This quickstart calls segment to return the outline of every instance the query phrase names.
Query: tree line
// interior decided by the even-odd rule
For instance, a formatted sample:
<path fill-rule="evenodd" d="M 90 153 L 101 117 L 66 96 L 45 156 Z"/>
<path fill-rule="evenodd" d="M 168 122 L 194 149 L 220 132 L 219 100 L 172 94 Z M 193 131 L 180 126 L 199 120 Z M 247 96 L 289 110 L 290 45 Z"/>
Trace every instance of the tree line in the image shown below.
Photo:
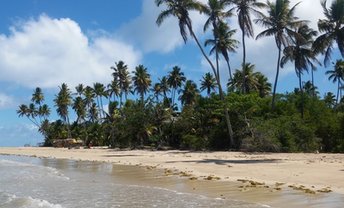
<path fill-rule="evenodd" d="M 161 25 L 167 17 L 177 18 L 181 36 L 186 44 L 189 36 L 195 41 L 201 53 L 208 63 L 212 73 L 206 73 L 200 81 L 201 85 L 198 89 L 196 82 L 185 77 L 180 67 L 176 66 L 165 76 L 161 77 L 158 82 L 153 84 L 147 68 L 142 65 L 137 66 L 131 75 L 127 66 L 123 61 L 118 61 L 112 68 L 112 82 L 107 85 L 96 83 L 92 86 L 77 85 L 74 95 L 66 84 L 62 84 L 54 100 L 56 110 L 61 119 L 53 122 L 46 120 L 51 110 L 43 103 L 44 97 L 40 88 L 36 88 L 30 105 L 19 105 L 18 114 L 27 117 L 34 122 L 45 137 L 45 145 L 51 145 L 52 139 L 72 137 L 82 139 L 87 143 L 91 142 L 95 144 L 137 148 L 149 145 L 157 148 L 164 147 L 200 149 L 237 149 L 255 151 L 315 151 L 340 152 L 344 151 L 344 122 L 342 93 L 344 77 L 344 60 L 337 60 L 333 67 L 325 73 L 330 80 L 337 83 L 337 96 L 329 91 L 322 99 L 318 94 L 313 75 L 317 65 L 321 65 L 317 57 L 324 55 L 324 66 L 329 67 L 333 50 L 336 46 L 344 57 L 344 0 L 333 0 L 329 8 L 326 0 L 320 1 L 326 18 L 318 20 L 318 32 L 309 27 L 309 22 L 298 18 L 295 13 L 298 4 L 291 6 L 288 0 L 268 1 L 264 3 L 253 0 L 209 0 L 206 5 L 194 0 L 155 0 L 156 5 L 163 8 L 156 21 L 157 25 Z M 278 55 L 275 80 L 272 86 L 264 75 L 255 69 L 255 65 L 246 61 L 246 38 L 254 38 L 253 23 L 262 25 L 265 29 L 255 37 L 257 39 L 273 36 L 276 44 Z M 299 83 L 294 92 L 282 94 L 276 93 L 280 69 L 289 62 L 293 63 Z M 228 20 L 233 15 L 237 16 L 241 34 L 241 42 L 243 49 L 242 67 L 232 72 L 230 61 L 230 53 L 235 52 L 240 42 L 232 38 L 236 31 L 231 29 Z M 197 11 L 209 16 L 204 25 L 204 31 L 211 30 L 213 35 L 202 44 L 193 29 L 189 11 Z M 229 77 L 226 87 L 221 82 L 219 61 L 221 57 L 226 61 Z M 310 72 L 312 79 L 306 82 L 302 81 L 302 74 Z M 71 107 L 77 116 L 75 121 L 71 123 L 69 117 Z M 134 100 L 128 99 L 128 94 L 136 93 L 140 99 Z M 104 99 L 107 99 L 107 109 L 104 108 Z M 215 56 L 215 61 L 210 60 L 210 56 Z M 202 95 L 200 91 L 206 91 L 206 96 Z M 210 46 L 208 54 L 205 50 Z M 252 14 L 255 18 L 252 22 Z"/>

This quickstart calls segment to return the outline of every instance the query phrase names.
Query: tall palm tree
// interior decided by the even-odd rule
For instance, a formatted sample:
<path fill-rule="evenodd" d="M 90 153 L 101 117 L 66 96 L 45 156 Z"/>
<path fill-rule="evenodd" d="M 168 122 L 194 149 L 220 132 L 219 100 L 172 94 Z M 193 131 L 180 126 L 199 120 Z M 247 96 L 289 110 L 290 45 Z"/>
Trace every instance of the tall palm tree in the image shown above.
<path fill-rule="evenodd" d="M 256 1 L 258 0 L 226 0 L 234 5 L 235 6 L 228 11 L 232 14 L 235 10 L 236 11 L 238 18 L 239 27 L 240 27 L 242 34 L 243 56 L 243 60 L 242 65 L 245 66 L 246 64 L 246 49 L 245 36 L 250 38 L 254 36 L 254 33 L 251 18 L 251 13 L 257 16 L 262 16 L 262 13 L 257 9 L 261 9 L 266 7 L 266 4 L 259 2 Z M 243 92 L 245 92 L 245 80 L 243 80 Z M 243 77 L 245 73 L 243 70 Z"/>
<path fill-rule="evenodd" d="M 175 104 L 175 96 L 177 91 L 182 85 L 185 82 L 186 78 L 183 72 L 181 72 L 181 68 L 177 66 L 174 66 L 172 70 L 171 72 L 170 70 L 167 80 L 170 88 L 172 88 L 171 98 L 172 102 L 172 106 L 176 105 Z"/>
<path fill-rule="evenodd" d="M 216 69 L 211 61 L 205 52 L 196 35 L 193 30 L 191 20 L 189 15 L 189 11 L 205 11 L 205 6 L 196 0 L 154 0 L 157 6 L 165 5 L 166 9 L 161 12 L 158 17 L 156 21 L 157 25 L 161 25 L 162 23 L 167 17 L 172 16 L 176 17 L 178 19 L 178 23 L 181 35 L 185 43 L 186 43 L 188 35 L 187 34 L 187 29 L 191 36 L 195 41 L 201 52 L 203 56 L 209 64 L 213 72 L 218 84 L 219 90 L 219 94 L 222 101 L 224 101 L 224 97 L 221 84 L 220 77 L 217 73 Z M 229 115 L 227 106 L 224 104 L 224 110 L 227 127 L 230 141 L 230 145 L 234 145 L 234 140 L 233 135 L 234 135 Z"/>
<path fill-rule="evenodd" d="M 78 96 L 73 100 L 72 107 L 75 112 L 77 116 L 76 123 L 79 123 L 85 120 L 86 116 L 86 109 L 85 100 L 83 100 L 81 96 Z"/>
<path fill-rule="evenodd" d="M 140 94 L 141 102 L 143 105 L 144 101 L 144 94 L 146 94 L 149 89 L 149 88 L 151 85 L 151 80 L 150 75 L 147 71 L 147 68 L 142 65 L 140 65 L 135 68 L 133 79 L 132 77 L 134 87 L 135 85 L 134 90 Z"/>
<path fill-rule="evenodd" d="M 44 100 L 44 96 L 42 91 L 41 88 L 37 87 L 32 95 L 32 97 L 31 101 L 40 106 L 41 106 L 41 105 Z"/>
<path fill-rule="evenodd" d="M 275 98 L 278 80 L 279 75 L 280 67 L 281 54 L 283 47 L 290 45 L 291 41 L 291 36 L 298 36 L 293 30 L 298 26 L 304 22 L 299 20 L 294 16 L 295 8 L 299 3 L 295 4 L 294 6 L 290 8 L 290 0 L 276 0 L 276 3 L 268 1 L 267 4 L 268 12 L 268 16 L 262 14 L 260 18 L 255 20 L 255 22 L 261 25 L 267 29 L 263 31 L 257 35 L 256 39 L 269 36 L 274 36 L 276 45 L 278 49 L 278 57 L 276 70 L 276 74 L 273 91 L 272 104 L 272 110 L 275 106 Z"/>
<path fill-rule="evenodd" d="M 199 90 L 197 89 L 197 85 L 191 80 L 187 80 L 183 89 L 180 90 L 181 95 L 179 96 L 179 100 L 181 100 L 182 105 L 186 106 L 187 105 L 193 105 L 196 103 L 196 99 L 199 94 Z"/>
<path fill-rule="evenodd" d="M 205 74 L 200 81 L 201 81 L 201 85 L 200 90 L 202 91 L 206 90 L 208 97 L 209 97 L 211 92 L 216 90 L 216 80 L 211 73 L 209 73 L 209 72 Z"/>
<path fill-rule="evenodd" d="M 212 26 L 214 41 L 216 43 L 217 43 L 219 38 L 218 31 L 219 33 L 219 26 L 220 22 L 222 22 L 224 18 L 229 17 L 232 15 L 228 12 L 224 11 L 227 4 L 225 1 L 219 0 L 208 0 L 208 4 L 204 7 L 204 12 L 208 17 L 207 21 L 205 22 L 204 29 L 205 32 L 208 29 L 211 24 Z M 216 73 L 218 77 L 220 73 L 219 70 L 219 53 L 218 44 L 214 44 L 215 50 L 214 48 L 216 60 Z"/>
<path fill-rule="evenodd" d="M 336 103 L 338 104 L 340 92 L 342 85 L 342 81 L 344 81 L 344 60 L 337 60 L 333 70 L 326 71 L 326 75 L 329 75 L 329 77 L 328 79 L 333 81 L 333 83 L 337 82 L 337 94 Z"/>
<path fill-rule="evenodd" d="M 170 90 L 170 88 L 168 82 L 168 78 L 165 76 L 163 76 L 160 80 L 159 78 L 160 84 L 159 82 L 161 89 L 161 90 L 163 94 L 165 99 L 167 99 L 167 94 Z"/>
<path fill-rule="evenodd" d="M 224 58 L 227 64 L 230 80 L 232 80 L 232 74 L 229 59 L 229 52 L 235 52 L 238 47 L 239 41 L 236 40 L 232 38 L 236 31 L 237 30 L 230 30 L 227 24 L 221 21 L 218 26 L 217 31 L 213 33 L 217 33 L 217 39 L 209 39 L 205 41 L 205 46 L 209 45 L 213 46 L 210 51 L 210 55 L 214 53 L 217 50 Z"/>
<path fill-rule="evenodd" d="M 75 87 L 76 93 L 76 95 L 81 96 L 83 95 L 85 88 L 84 90 L 84 85 L 83 84 L 79 84 Z"/>
<path fill-rule="evenodd" d="M 120 89 L 118 80 L 114 79 L 113 79 L 110 84 L 108 84 L 107 88 L 108 88 L 107 92 L 109 96 L 109 98 L 110 100 L 113 96 L 113 102 L 115 102 L 117 96 L 118 97 L 120 95 L 121 89 Z"/>
<path fill-rule="evenodd" d="M 304 102 L 302 82 L 302 75 L 304 71 L 308 72 L 310 66 L 312 71 L 315 66 L 313 62 L 319 63 L 316 57 L 316 55 L 312 49 L 313 37 L 317 35 L 317 32 L 309 28 L 307 24 L 303 24 L 297 28 L 296 32 L 298 36 L 293 37 L 293 43 L 290 45 L 285 47 L 283 51 L 284 55 L 281 59 L 281 65 L 282 69 L 287 62 L 294 62 L 294 67 L 299 83 L 299 87 L 301 94 L 301 119 L 304 115 Z"/>
<path fill-rule="evenodd" d="M 72 100 L 71 93 L 67 85 L 68 84 L 63 83 L 59 88 L 60 88 L 60 90 L 58 94 L 55 97 L 54 101 L 57 108 L 56 110 L 58 114 L 61 118 L 66 124 L 68 132 L 68 137 L 71 137 L 70 127 L 69 114 L 68 107 L 72 104 Z"/>
<path fill-rule="evenodd" d="M 103 104 L 102 97 L 108 98 L 107 90 L 106 92 L 104 84 L 100 83 L 96 82 L 98 83 L 94 83 L 93 87 L 94 93 L 96 97 L 99 111 L 100 113 L 100 117 L 103 118 L 105 117 L 104 109 Z"/>
<path fill-rule="evenodd" d="M 318 22 L 318 28 L 320 33 L 323 33 L 314 41 L 314 48 L 316 52 L 320 52 L 325 55 L 324 58 L 324 66 L 328 66 L 331 58 L 331 54 L 335 43 L 336 43 L 341 54 L 344 58 L 344 31 L 343 33 L 344 27 L 344 0 L 333 0 L 331 4 L 330 8 L 326 8 L 327 0 L 321 0 L 321 6 L 323 7 L 323 11 L 326 19 L 320 19 Z"/>
<path fill-rule="evenodd" d="M 123 61 L 118 61 L 120 62 L 114 64 L 116 65 L 110 68 L 114 70 L 113 75 L 114 80 L 117 80 L 119 85 L 120 91 L 120 108 L 122 104 L 123 92 L 125 96 L 125 99 L 127 99 L 127 95 L 131 92 L 131 78 L 129 74 L 128 67 Z"/>

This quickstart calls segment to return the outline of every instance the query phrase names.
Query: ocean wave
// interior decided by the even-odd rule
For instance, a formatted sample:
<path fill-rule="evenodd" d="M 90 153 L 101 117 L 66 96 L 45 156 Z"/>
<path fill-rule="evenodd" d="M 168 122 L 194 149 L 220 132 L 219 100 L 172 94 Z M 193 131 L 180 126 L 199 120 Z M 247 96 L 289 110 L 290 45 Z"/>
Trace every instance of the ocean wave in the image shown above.
<path fill-rule="evenodd" d="M 42 199 L 38 199 L 30 197 L 17 197 L 16 195 L 12 194 L 10 194 L 0 193 L 0 200 L 1 198 L 0 207 L 3 208 L 63 208 L 62 206 L 58 204 L 54 204 Z"/>

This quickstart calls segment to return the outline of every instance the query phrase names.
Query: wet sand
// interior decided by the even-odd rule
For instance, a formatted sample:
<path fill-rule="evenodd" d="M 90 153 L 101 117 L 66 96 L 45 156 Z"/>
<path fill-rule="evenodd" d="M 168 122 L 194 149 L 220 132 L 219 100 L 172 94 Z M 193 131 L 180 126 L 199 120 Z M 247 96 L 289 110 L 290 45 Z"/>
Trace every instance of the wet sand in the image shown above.
<path fill-rule="evenodd" d="M 190 192 L 196 191 L 214 195 L 214 197 L 233 197 L 237 199 L 282 207 L 286 203 L 290 208 L 290 202 L 301 207 L 342 207 L 344 202 L 344 154 L 310 154 L 298 153 L 288 154 L 280 153 L 276 154 L 262 153 L 222 152 L 199 152 L 177 151 L 149 151 L 145 150 L 123 151 L 108 149 L 68 149 L 46 148 L 31 148 L 0 148 L 0 154 L 9 154 L 64 159 L 107 162 L 120 165 L 139 166 L 148 171 L 160 171 L 162 177 L 180 177 L 184 179 Z"/>

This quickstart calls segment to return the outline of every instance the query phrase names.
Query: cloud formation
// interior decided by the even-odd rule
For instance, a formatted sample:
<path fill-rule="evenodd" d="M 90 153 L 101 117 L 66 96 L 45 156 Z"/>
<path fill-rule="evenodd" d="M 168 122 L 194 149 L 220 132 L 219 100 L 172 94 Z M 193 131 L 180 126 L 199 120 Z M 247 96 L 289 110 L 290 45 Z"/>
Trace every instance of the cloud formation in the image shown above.
<path fill-rule="evenodd" d="M 2 75 L 0 81 L 4 81 L 13 82 L 26 87 L 34 87 L 38 86 L 46 88 L 55 88 L 63 82 L 73 86 L 79 83 L 91 84 L 94 82 L 108 81 L 111 77 L 110 67 L 115 61 L 122 60 L 126 62 L 131 68 L 135 66 L 141 61 L 141 53 L 132 46 L 111 37 L 101 36 L 96 37 L 91 40 L 84 34 L 78 24 L 74 21 L 68 18 L 54 19 L 46 15 L 42 15 L 37 19 L 32 19 L 18 24 L 10 29 L 10 35 L 0 34 L 0 72 Z"/>
<path fill-rule="evenodd" d="M 6 109 L 11 107 L 13 106 L 15 102 L 14 103 L 14 98 L 5 94 L 0 92 L 0 110 L 2 109 Z"/>

